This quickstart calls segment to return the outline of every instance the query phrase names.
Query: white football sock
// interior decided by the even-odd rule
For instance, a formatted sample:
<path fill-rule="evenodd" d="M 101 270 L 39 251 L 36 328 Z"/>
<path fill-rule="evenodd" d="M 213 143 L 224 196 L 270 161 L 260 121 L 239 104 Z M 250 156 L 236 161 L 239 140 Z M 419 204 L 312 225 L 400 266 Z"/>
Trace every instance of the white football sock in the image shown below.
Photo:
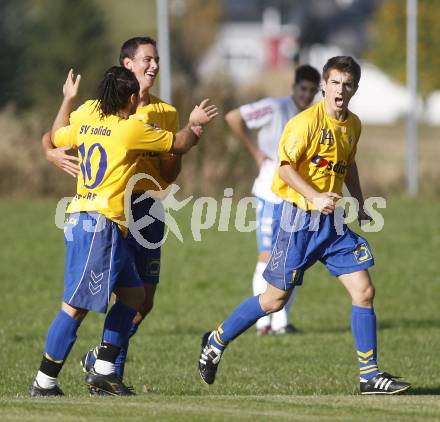
<path fill-rule="evenodd" d="M 278 311 L 271 314 L 271 329 L 275 331 L 276 331 L 287 326 L 288 322 L 288 317 L 287 312 L 285 307 L 282 308 L 282 309 Z"/>
<path fill-rule="evenodd" d="M 252 281 L 253 285 L 253 291 L 254 297 L 265 292 L 267 286 L 267 282 L 263 277 L 263 273 L 266 267 L 267 263 L 263 262 L 258 262 L 256 266 Z M 259 319 L 256 323 L 256 329 L 260 329 L 264 327 L 270 326 L 270 316 L 268 315 Z"/>
<path fill-rule="evenodd" d="M 56 386 L 57 384 L 57 379 L 49 376 L 40 371 L 38 371 L 37 375 L 35 380 L 38 386 L 45 389 L 50 389 Z"/>
<path fill-rule="evenodd" d="M 111 362 L 99 359 L 98 358 L 95 362 L 94 367 L 96 373 L 103 375 L 108 375 L 115 372 L 115 364 Z"/>
<path fill-rule="evenodd" d="M 272 314 L 271 325 L 272 330 L 278 330 L 288 325 L 289 321 L 288 322 L 290 309 L 294 302 L 297 294 L 298 286 L 295 286 L 288 301 L 284 307 L 284 308 L 277 312 Z"/>

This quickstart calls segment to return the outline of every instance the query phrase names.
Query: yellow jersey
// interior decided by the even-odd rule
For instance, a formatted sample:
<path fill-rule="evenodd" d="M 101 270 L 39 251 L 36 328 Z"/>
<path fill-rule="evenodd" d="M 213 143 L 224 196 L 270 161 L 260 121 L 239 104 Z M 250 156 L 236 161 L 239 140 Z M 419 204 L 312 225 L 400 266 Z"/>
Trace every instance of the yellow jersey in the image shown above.
<path fill-rule="evenodd" d="M 174 136 L 172 132 L 157 129 L 135 116 L 131 116 L 125 120 L 113 115 L 101 119 L 95 111 L 88 115 L 82 108 L 75 116 L 73 112 L 70 125 L 59 129 L 56 133 L 53 142 L 56 147 L 66 146 L 70 145 L 78 149 L 80 162 L 80 172 L 77 183 L 77 193 L 67 209 L 68 213 L 84 211 L 95 211 L 101 213 L 109 219 L 116 222 L 125 222 L 124 205 L 124 195 L 127 184 L 131 176 L 136 173 L 139 156 L 146 151 L 161 153 L 169 152 L 172 146 Z M 85 106 L 90 109 L 90 103 Z"/>
<path fill-rule="evenodd" d="M 150 95 L 150 102 L 147 106 L 138 107 L 136 113 L 135 117 L 156 128 L 171 132 L 175 135 L 179 129 L 179 123 L 178 114 L 176 108 L 157 97 Z M 166 189 L 169 184 L 160 174 L 160 161 L 170 159 L 170 153 L 162 153 L 155 151 L 149 151 L 141 154 L 138 158 L 136 173 L 145 173 L 151 176 L 156 180 L 157 184 L 148 179 L 143 179 L 137 182 L 133 190 L 135 192 L 156 191 L 160 189 Z M 92 100 L 88 100 L 70 115 L 70 123 L 73 124 L 84 118 L 91 119 L 99 119 L 99 113 L 96 108 L 96 102 Z"/>
<path fill-rule="evenodd" d="M 354 161 L 358 142 L 361 132 L 361 122 L 356 115 L 348 111 L 348 115 L 346 121 L 339 121 L 329 116 L 326 112 L 324 98 L 323 100 L 290 119 L 285 127 L 280 140 L 278 153 L 279 161 L 272 185 L 273 192 L 285 200 L 292 203 L 305 210 L 311 210 L 315 207 L 302 195 L 296 191 L 279 177 L 279 166 L 284 162 L 290 163 L 307 183 L 320 192 L 332 192 L 342 195 L 342 190 L 348 166 Z"/>
<path fill-rule="evenodd" d="M 150 94 L 150 104 L 138 108 L 136 112 L 136 116 L 152 126 L 176 134 L 179 128 L 178 114 L 176 108 L 171 105 Z M 136 173 L 145 173 L 153 177 L 160 186 L 161 189 L 166 189 L 169 183 L 163 179 L 160 173 L 160 164 L 161 160 L 166 160 L 170 158 L 170 153 L 160 153 L 153 151 L 143 153 L 138 162 Z M 143 179 L 136 183 L 134 190 L 136 192 L 144 192 L 148 190 L 156 191 L 160 188 L 149 179 Z"/>

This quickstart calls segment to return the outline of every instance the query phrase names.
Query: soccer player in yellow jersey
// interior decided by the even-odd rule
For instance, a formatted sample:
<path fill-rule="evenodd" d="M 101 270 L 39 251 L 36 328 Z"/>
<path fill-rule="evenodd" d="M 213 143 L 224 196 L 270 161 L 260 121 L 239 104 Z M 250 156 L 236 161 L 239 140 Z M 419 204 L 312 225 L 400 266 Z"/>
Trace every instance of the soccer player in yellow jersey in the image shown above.
<path fill-rule="evenodd" d="M 302 283 L 304 272 L 318 261 L 326 265 L 331 275 L 336 276 L 346 288 L 352 299 L 352 329 L 360 373 L 360 394 L 398 394 L 410 389 L 410 384 L 397 379 L 388 373 L 380 371 L 377 365 L 376 336 L 376 319 L 373 307 L 374 288 L 367 269 L 373 265 L 373 256 L 367 241 L 349 229 L 343 222 L 343 210 L 335 203 L 341 198 L 344 181 L 353 198 L 357 199 L 360 205 L 359 220 L 369 219 L 363 210 L 364 201 L 361 190 L 355 157 L 361 130 L 359 118 L 348 110 L 350 100 L 357 90 L 361 74 L 360 65 L 350 56 L 337 56 L 328 60 L 323 70 L 323 100 L 294 117 L 287 124 L 280 139 L 278 168 L 273 181 L 272 190 L 283 199 L 283 205 L 277 210 L 280 214 L 280 224 L 270 259 L 263 275 L 268 284 L 266 291 L 259 296 L 247 299 L 215 330 L 204 335 L 199 360 L 199 372 L 203 381 L 212 385 L 223 352 L 228 344 L 263 316 L 280 310 L 285 304 L 295 286 Z"/>
<path fill-rule="evenodd" d="M 173 106 L 152 95 L 149 91 L 153 86 L 160 69 L 156 41 L 149 37 L 134 37 L 124 42 L 121 48 L 119 60 L 120 64 L 133 72 L 140 84 L 139 101 L 136 114 L 146 122 L 157 128 L 176 133 L 179 127 L 177 111 Z M 138 273 L 144 284 L 145 300 L 136 316 L 130 329 L 130 337 L 136 333 L 140 324 L 152 309 L 157 285 L 159 281 L 161 252 L 160 244 L 164 234 L 164 224 L 163 219 L 151 218 L 152 222 L 140 230 L 140 234 L 149 244 L 157 246 L 148 248 L 138 243 L 129 232 L 128 239 Z M 164 189 L 175 180 L 181 169 L 181 154 L 160 153 L 154 151 L 144 152 L 137 162 L 136 173 L 144 173 L 155 179 L 156 183 L 144 178 L 135 185 L 131 201 L 131 210 L 135 221 L 150 214 L 150 210 L 160 211 L 161 207 L 160 201 L 149 198 L 138 202 L 139 197 L 148 190 L 156 192 L 159 188 Z M 69 155 L 65 151 L 71 147 L 54 148 L 47 134 L 43 139 L 43 144 L 48 160 L 75 178 L 80 170 L 77 164 L 77 157 Z M 75 121 L 85 115 L 89 116 L 97 113 L 93 101 L 88 101 L 71 115 L 71 121 Z M 119 376 L 123 377 L 128 346 L 128 342 L 122 346 L 116 362 L 116 371 Z M 82 357 L 82 364 L 85 371 L 89 370 L 95 362 L 98 347 L 94 347 Z"/>
<path fill-rule="evenodd" d="M 140 154 L 146 151 L 185 153 L 199 141 L 191 126 L 202 126 L 210 122 L 217 114 L 216 106 L 208 106 L 206 99 L 194 109 L 190 116 L 188 125 L 175 135 L 171 132 L 155 128 L 133 115 L 138 103 L 139 84 L 133 73 L 125 68 L 115 66 L 108 70 L 99 87 L 96 105 L 99 114 L 77 119 L 69 125 L 63 127 L 67 120 L 71 102 L 78 89 L 79 79 L 75 81 L 70 71 L 63 90 L 65 96 L 52 129 L 52 138 L 55 146 L 73 146 L 79 150 L 81 171 L 78 180 L 76 194 L 68 208 L 65 226 L 66 254 L 66 268 L 64 278 L 64 292 L 61 310 L 52 323 L 47 334 L 45 350 L 37 376 L 29 391 L 30 396 L 55 396 L 64 394 L 57 384 L 57 377 L 76 339 L 76 333 L 81 322 L 89 311 L 106 312 L 112 291 L 119 298 L 109 311 L 105 320 L 101 344 L 94 367 L 86 376 L 86 382 L 91 391 L 117 395 L 130 395 L 135 394 L 124 385 L 115 371 L 115 362 L 122 346 L 128 339 L 129 331 L 137 311 L 141 309 L 145 296 L 143 285 L 135 266 L 125 235 L 124 195 L 127 182 L 136 170 L 136 163 Z"/>

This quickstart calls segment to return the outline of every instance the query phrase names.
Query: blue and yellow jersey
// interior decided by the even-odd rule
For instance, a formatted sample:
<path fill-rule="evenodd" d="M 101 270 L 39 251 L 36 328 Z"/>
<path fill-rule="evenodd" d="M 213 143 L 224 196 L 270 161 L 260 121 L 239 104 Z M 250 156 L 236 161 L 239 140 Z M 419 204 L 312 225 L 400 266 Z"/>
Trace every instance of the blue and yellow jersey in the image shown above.
<path fill-rule="evenodd" d="M 348 166 L 354 161 L 357 145 L 361 131 L 361 122 L 355 114 L 349 112 L 346 121 L 339 121 L 331 117 L 326 113 L 324 100 L 323 100 L 292 118 L 285 127 L 279 143 L 279 165 L 283 162 L 288 162 L 294 167 L 306 182 L 319 192 L 332 192 L 342 195 L 342 190 Z M 273 192 L 288 202 L 294 203 L 299 207 L 306 210 L 314 209 L 313 205 L 280 178 L 278 169 L 275 174 L 272 186 Z"/>
<path fill-rule="evenodd" d="M 101 119 L 95 111 L 88 116 L 81 107 L 76 115 L 72 114 L 70 125 L 59 129 L 56 133 L 53 142 L 56 147 L 72 145 L 78 149 L 80 161 L 80 171 L 77 184 L 77 193 L 67 209 L 68 213 L 87 211 L 97 211 L 113 221 L 125 221 L 124 208 L 124 195 L 127 184 L 131 176 L 136 173 L 139 156 L 146 151 L 161 153 L 169 152 L 173 143 L 173 133 L 157 129 L 135 116 L 125 120 L 113 115 Z M 84 105 L 90 109 L 91 103 Z"/>
<path fill-rule="evenodd" d="M 135 117 L 156 128 L 171 132 L 175 135 L 179 129 L 179 123 L 177 109 L 171 105 L 150 94 L 150 102 L 147 106 L 138 107 Z M 162 153 L 155 151 L 148 151 L 139 156 L 137 166 L 136 173 L 145 173 L 153 177 L 157 182 L 157 184 L 148 179 L 143 179 L 137 182 L 134 189 L 135 192 L 144 192 L 148 190 L 156 191 L 159 190 L 159 184 L 161 189 L 166 189 L 169 183 L 163 179 L 160 173 L 160 161 L 170 159 L 170 153 Z M 97 110 L 95 101 L 88 100 L 70 115 L 70 123 L 73 124 L 78 121 L 85 118 L 90 119 L 99 119 L 99 114 Z"/>
<path fill-rule="evenodd" d="M 138 108 L 136 112 L 136 116 L 152 126 L 176 134 L 179 129 L 178 113 L 176 109 L 171 105 L 150 94 L 150 104 Z M 159 153 L 151 151 L 143 154 L 139 159 L 136 172 L 149 174 L 156 180 L 163 190 L 170 184 L 162 178 L 160 174 L 160 161 L 170 159 L 170 153 Z M 158 191 L 158 186 L 150 180 L 146 179 L 141 179 L 136 185 L 134 190 L 137 192 L 144 192 L 148 190 Z"/>

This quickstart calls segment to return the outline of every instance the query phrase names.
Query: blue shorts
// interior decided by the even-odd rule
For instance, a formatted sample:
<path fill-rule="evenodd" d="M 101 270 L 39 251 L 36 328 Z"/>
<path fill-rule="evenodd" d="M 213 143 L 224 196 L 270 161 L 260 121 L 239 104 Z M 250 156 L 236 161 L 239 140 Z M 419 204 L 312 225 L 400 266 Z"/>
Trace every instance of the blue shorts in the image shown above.
<path fill-rule="evenodd" d="M 368 242 L 362 237 L 353 232 L 343 223 L 336 225 L 335 220 L 335 213 L 328 215 L 303 210 L 287 202 L 283 202 L 280 207 L 276 207 L 276 216 L 279 220 L 279 228 L 276 235 L 271 257 L 263 275 L 267 282 L 280 289 L 287 290 L 302 283 L 305 270 L 315 264 L 318 260 L 325 264 L 331 275 L 336 276 L 366 269 L 374 265 L 374 260 Z"/>
<path fill-rule="evenodd" d="M 165 215 L 163 206 L 160 200 L 156 200 L 150 197 L 136 203 L 136 200 L 143 194 L 139 193 L 133 193 L 131 200 L 132 211 L 134 222 L 143 219 L 145 227 L 139 229 L 136 236 L 130 229 L 127 239 L 128 244 L 140 278 L 144 284 L 157 284 L 159 281 L 160 270 L 161 248 L 164 236 L 164 219 Z"/>
<path fill-rule="evenodd" d="M 93 212 L 81 212 L 67 215 L 64 231 L 66 246 L 66 259 L 64 279 L 64 294 L 63 299 L 65 303 L 78 308 L 105 313 L 107 309 L 112 291 L 117 287 L 134 287 L 143 286 L 137 272 L 126 241 L 118 228 L 117 224 L 107 219 L 101 214 Z"/>
<path fill-rule="evenodd" d="M 271 252 L 272 248 L 272 244 L 274 231 L 274 207 L 276 207 L 276 204 L 266 200 L 256 197 L 257 204 L 256 215 L 256 229 L 257 247 L 259 253 L 267 252 Z"/>

